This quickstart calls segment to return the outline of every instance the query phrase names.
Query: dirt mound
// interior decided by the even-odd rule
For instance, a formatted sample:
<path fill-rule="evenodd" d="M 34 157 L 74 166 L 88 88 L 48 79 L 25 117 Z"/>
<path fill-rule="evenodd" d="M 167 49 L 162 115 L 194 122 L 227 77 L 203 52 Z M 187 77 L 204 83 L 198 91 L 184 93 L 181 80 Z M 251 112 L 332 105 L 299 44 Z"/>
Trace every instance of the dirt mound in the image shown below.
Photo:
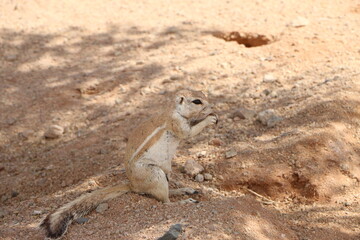
<path fill-rule="evenodd" d="M 342 101 L 333 101 L 310 106 L 300 111 L 283 122 L 284 127 L 288 126 L 303 125 L 307 122 L 315 123 L 305 128 L 299 128 L 293 132 L 283 133 L 277 136 L 270 136 L 265 133 L 257 137 L 252 149 L 240 150 L 240 154 L 234 158 L 220 161 L 217 166 L 225 177 L 221 187 L 227 190 L 241 189 L 245 187 L 275 199 L 283 200 L 288 198 L 306 202 L 323 201 L 329 201 L 345 194 L 347 190 L 358 186 L 360 174 L 359 160 L 358 135 L 354 134 L 359 124 L 360 115 L 358 102 Z M 259 144 L 267 146 L 257 150 Z"/>

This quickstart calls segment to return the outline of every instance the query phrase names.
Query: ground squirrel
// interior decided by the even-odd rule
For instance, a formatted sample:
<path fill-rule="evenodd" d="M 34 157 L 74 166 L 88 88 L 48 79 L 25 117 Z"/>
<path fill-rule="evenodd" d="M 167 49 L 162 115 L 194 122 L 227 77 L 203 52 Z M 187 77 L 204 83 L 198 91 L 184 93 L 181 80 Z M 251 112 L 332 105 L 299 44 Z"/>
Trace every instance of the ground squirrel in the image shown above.
<path fill-rule="evenodd" d="M 134 132 L 129 136 L 129 140 L 127 144 L 125 156 L 125 162 L 126 174 L 129 180 L 129 184 L 122 184 L 94 191 L 86 194 L 63 206 L 47 216 L 42 222 L 40 226 L 45 230 L 47 238 L 55 239 L 60 238 L 64 235 L 67 230 L 69 224 L 75 219 L 83 216 L 95 208 L 101 203 L 114 198 L 130 191 L 138 193 L 146 193 L 165 203 L 170 203 L 169 195 L 190 194 L 195 193 L 195 190 L 188 188 L 184 188 L 169 190 L 168 181 L 168 176 L 171 171 L 171 161 L 181 139 L 185 139 L 197 135 L 207 126 L 218 123 L 218 117 L 213 113 L 212 106 L 203 93 L 198 91 L 183 90 L 178 92 L 162 113 L 151 118 L 136 128 Z"/>

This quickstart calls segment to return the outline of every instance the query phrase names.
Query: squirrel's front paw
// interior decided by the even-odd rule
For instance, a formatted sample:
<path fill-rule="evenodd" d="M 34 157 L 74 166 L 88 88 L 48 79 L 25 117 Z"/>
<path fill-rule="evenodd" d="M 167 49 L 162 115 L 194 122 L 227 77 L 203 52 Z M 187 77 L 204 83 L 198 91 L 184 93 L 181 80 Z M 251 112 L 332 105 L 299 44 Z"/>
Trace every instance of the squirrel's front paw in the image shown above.
<path fill-rule="evenodd" d="M 217 124 L 218 122 L 218 116 L 215 114 L 213 113 L 209 115 L 208 114 L 207 118 L 206 118 L 210 126 L 212 124 Z"/>

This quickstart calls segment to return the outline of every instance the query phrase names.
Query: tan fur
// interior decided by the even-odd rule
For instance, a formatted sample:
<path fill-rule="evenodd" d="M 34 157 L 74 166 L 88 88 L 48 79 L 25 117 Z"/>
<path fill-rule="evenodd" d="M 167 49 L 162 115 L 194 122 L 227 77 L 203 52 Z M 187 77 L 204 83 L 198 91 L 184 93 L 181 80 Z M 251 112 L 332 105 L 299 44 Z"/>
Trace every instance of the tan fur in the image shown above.
<path fill-rule="evenodd" d="M 170 202 L 169 195 L 174 194 L 194 193 L 195 191 L 189 188 L 169 190 L 168 185 L 168 176 L 171 171 L 171 161 L 178 145 L 181 139 L 191 137 L 199 133 L 207 126 L 217 123 L 217 116 L 212 113 L 212 107 L 208 102 L 205 96 L 202 92 L 184 90 L 177 93 L 173 100 L 162 113 L 151 118 L 136 128 L 134 132 L 130 135 L 125 154 L 125 163 L 126 173 L 130 183 L 102 189 L 84 195 L 60 208 L 45 218 L 41 225 L 45 229 L 47 237 L 54 239 L 61 238 L 67 230 L 68 226 L 73 220 L 86 214 L 96 207 L 100 203 L 112 199 L 129 191 L 141 193 L 146 193 L 165 203 Z M 193 126 L 192 122 L 199 122 Z"/>

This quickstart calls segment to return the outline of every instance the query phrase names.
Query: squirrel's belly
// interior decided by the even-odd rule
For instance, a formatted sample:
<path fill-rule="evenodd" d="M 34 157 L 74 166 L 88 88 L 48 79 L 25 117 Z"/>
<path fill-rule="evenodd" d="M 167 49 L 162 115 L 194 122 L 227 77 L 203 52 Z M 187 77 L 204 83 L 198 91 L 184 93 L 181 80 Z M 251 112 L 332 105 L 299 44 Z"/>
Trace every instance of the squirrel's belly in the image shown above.
<path fill-rule="evenodd" d="M 171 170 L 171 161 L 173 158 L 175 154 L 177 148 L 179 144 L 179 140 L 173 136 L 170 132 L 166 131 L 165 131 L 158 141 L 153 145 L 144 153 L 143 157 L 146 159 L 151 160 L 153 163 L 161 168 L 166 172 L 170 172 Z"/>

